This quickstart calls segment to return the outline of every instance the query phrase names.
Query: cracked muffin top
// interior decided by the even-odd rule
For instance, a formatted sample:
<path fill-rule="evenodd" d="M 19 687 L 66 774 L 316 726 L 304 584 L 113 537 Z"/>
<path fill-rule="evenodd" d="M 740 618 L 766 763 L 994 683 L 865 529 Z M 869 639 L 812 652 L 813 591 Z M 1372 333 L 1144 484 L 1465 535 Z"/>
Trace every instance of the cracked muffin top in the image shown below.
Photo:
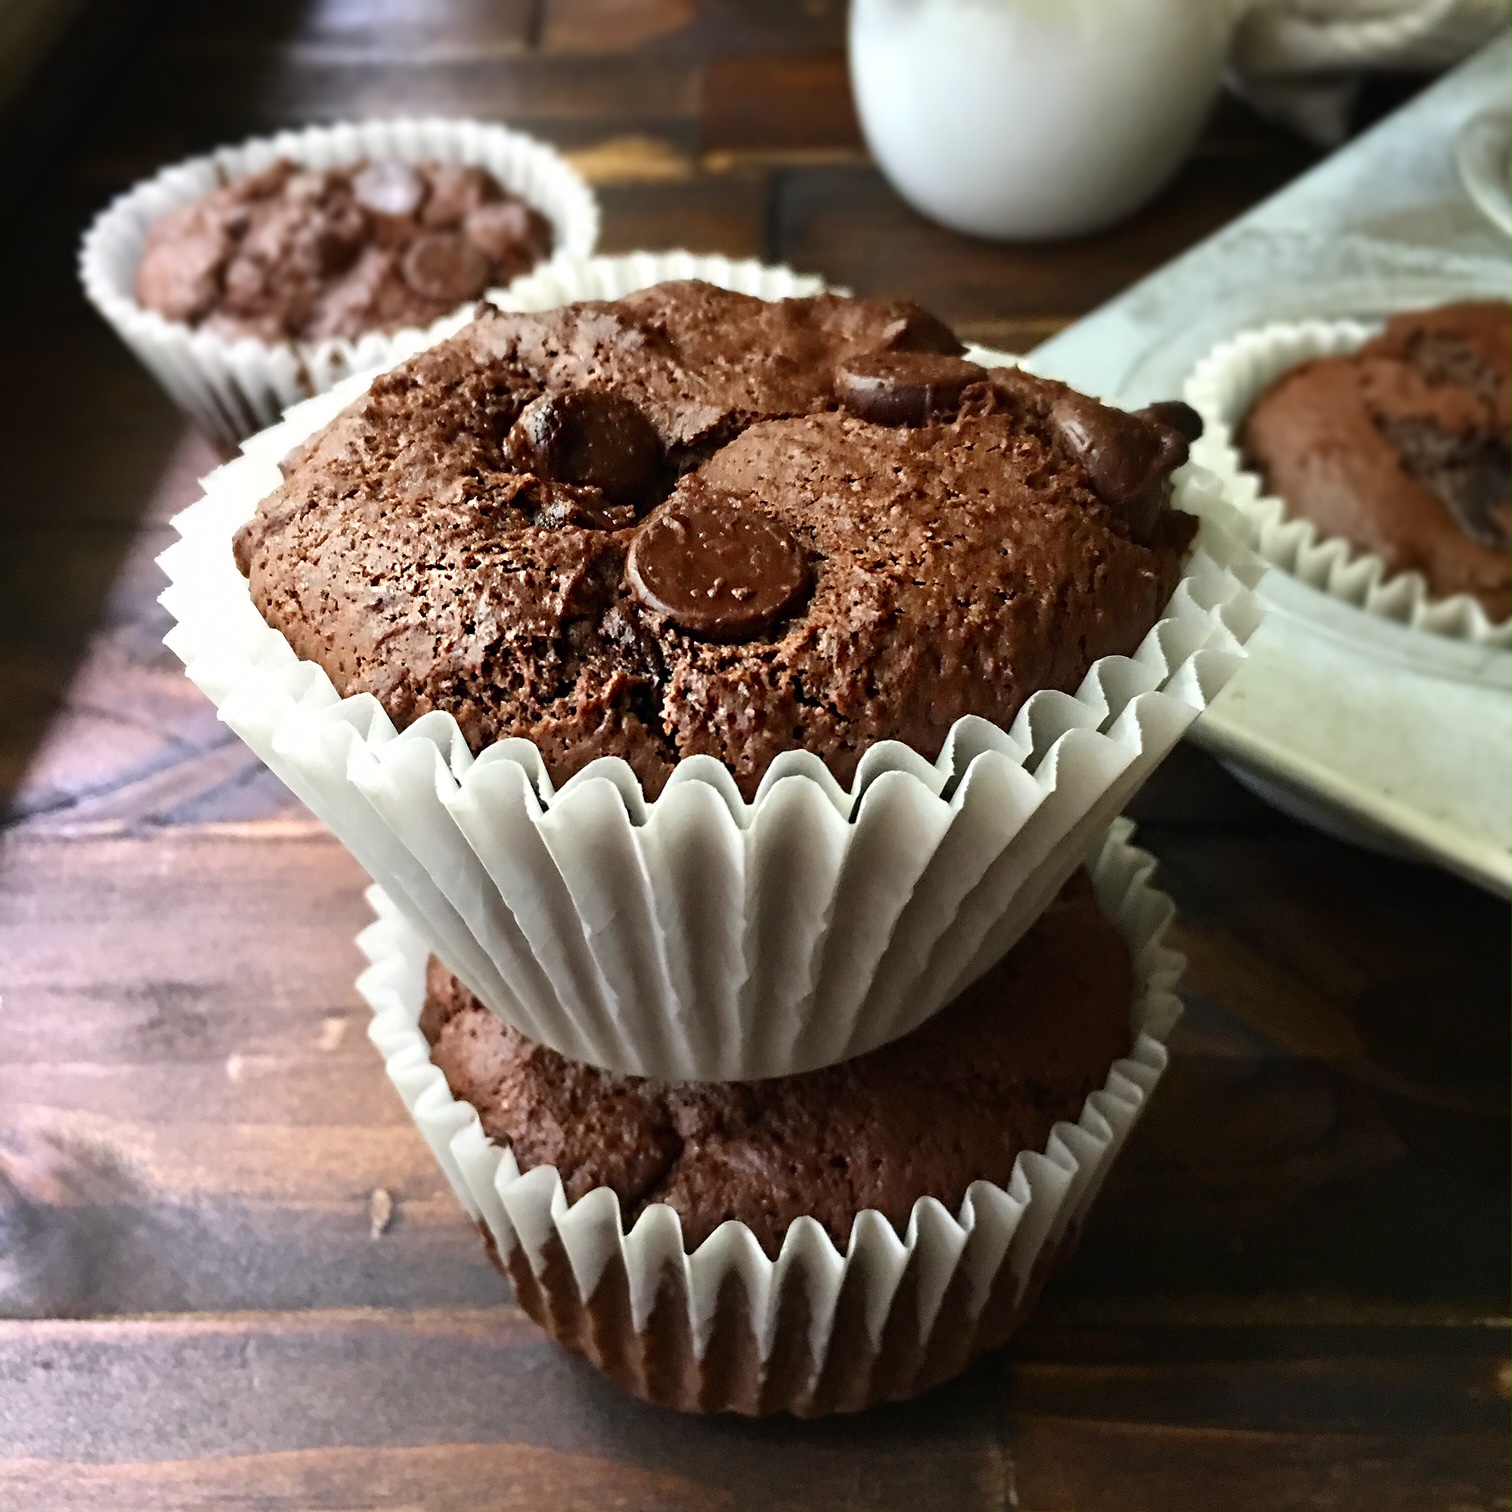
<path fill-rule="evenodd" d="M 558 785 L 597 756 L 622 756 L 654 798 L 679 760 L 700 753 L 723 761 L 749 799 L 776 753 L 806 748 L 847 784 L 867 746 L 894 737 L 933 760 L 955 720 L 972 713 L 1005 726 L 1036 689 L 1074 690 L 1097 658 L 1134 652 L 1178 583 L 1197 522 L 1168 506 L 1171 471 L 1185 461 L 1191 414 L 1173 405 L 1129 415 L 1017 370 L 973 365 L 950 330 L 915 304 L 828 296 L 768 302 L 689 281 L 529 315 L 486 310 L 464 331 L 375 380 L 369 392 L 283 462 L 284 481 L 236 536 L 235 553 L 261 615 L 345 694 L 373 693 L 399 727 L 434 709 L 452 713 L 474 750 L 506 736 L 533 740 Z"/>
<path fill-rule="evenodd" d="M 1495 622 L 1512 615 L 1512 558 L 1509 554 L 1509 443 L 1512 439 L 1512 358 L 1508 358 L 1512 306 L 1480 301 L 1397 315 L 1353 356 L 1316 359 L 1281 375 L 1257 400 L 1244 422 L 1239 442 L 1247 460 L 1289 511 L 1383 559 L 1389 571 L 1421 571 L 1434 595 L 1471 594 Z"/>
<path fill-rule="evenodd" d="M 876 1208 L 902 1233 L 917 1198 L 931 1195 L 954 1213 L 976 1179 L 1007 1185 L 1019 1152 L 1043 1150 L 1056 1121 L 1078 1119 L 1088 1094 L 1105 1086 L 1110 1068 L 1131 1049 L 1134 973 L 1125 941 L 1099 910 L 1090 879 L 1081 871 L 1003 960 L 925 1026 L 887 1046 L 823 1070 L 753 1083 L 668 1083 L 620 1075 L 570 1060 L 509 1028 L 432 958 L 420 1026 L 454 1097 L 475 1106 L 488 1137 L 509 1144 L 521 1170 L 555 1165 L 570 1203 L 601 1185 L 616 1191 L 627 1231 L 647 1205 L 664 1202 L 678 1212 L 690 1252 L 727 1219 L 745 1222 L 774 1258 L 790 1223 L 806 1214 L 818 1221 L 843 1250 L 857 1212 Z"/>
<path fill-rule="evenodd" d="M 508 283 L 551 254 L 552 228 L 542 215 L 480 167 L 438 162 L 412 164 L 386 159 L 315 170 L 282 159 L 162 215 L 150 226 L 136 277 L 136 297 L 143 307 L 233 341 L 250 338 L 273 344 L 341 338 L 426 326 L 477 298 L 490 286 Z"/>

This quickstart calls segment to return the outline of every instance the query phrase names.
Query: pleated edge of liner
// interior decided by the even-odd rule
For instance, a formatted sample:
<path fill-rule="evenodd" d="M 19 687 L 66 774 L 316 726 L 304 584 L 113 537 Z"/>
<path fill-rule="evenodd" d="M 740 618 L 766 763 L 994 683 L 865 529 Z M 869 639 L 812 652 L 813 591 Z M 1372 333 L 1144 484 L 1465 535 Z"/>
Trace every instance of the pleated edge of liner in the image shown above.
<path fill-rule="evenodd" d="M 1383 559 L 1338 536 L 1325 536 L 1312 521 L 1290 513 L 1284 499 L 1267 491 L 1262 476 L 1247 466 L 1234 438 L 1244 414 L 1235 414 L 1236 401 L 1223 391 L 1236 366 L 1271 355 L 1265 380 L 1244 401 L 1245 414 L 1266 386 L 1287 371 L 1315 358 L 1352 353 L 1380 329 L 1380 322 L 1314 319 L 1296 322 L 1277 321 L 1243 331 L 1212 347 L 1193 369 L 1184 386 L 1184 396 L 1203 418 L 1204 436 L 1194 445 L 1194 456 L 1218 481 L 1230 513 L 1225 525 L 1268 565 L 1362 612 L 1446 640 L 1504 650 L 1512 648 L 1512 620 L 1493 622 L 1472 594 L 1433 596 L 1422 573 L 1414 569 L 1390 573 Z"/>
<path fill-rule="evenodd" d="M 927 1339 L 938 1307 L 973 1234 L 981 1223 L 996 1221 L 1008 1227 L 996 1265 L 975 1287 L 973 1316 L 977 1316 L 1002 1265 L 1012 1265 L 1021 1298 L 1038 1256 L 1052 1246 L 1090 1202 L 1169 1064 L 1165 1043 L 1184 1010 L 1176 990 L 1186 959 L 1162 943 L 1176 910 L 1169 897 L 1151 884 L 1155 859 L 1129 842 L 1135 826 L 1120 818 L 1108 830 L 1092 874 L 1099 907 L 1126 939 L 1137 979 L 1130 1021 L 1137 1037 L 1128 1055 L 1112 1063 L 1104 1088 L 1089 1094 L 1077 1123 L 1057 1122 L 1043 1152 L 1020 1151 L 1007 1188 L 980 1179 L 969 1186 L 957 1215 L 931 1196 L 916 1200 L 902 1239 L 882 1213 L 867 1208 L 856 1215 L 843 1253 L 816 1220 L 805 1216 L 790 1224 L 776 1260 L 768 1257 L 747 1225 L 728 1219 L 689 1255 L 682 1245 L 680 1217 L 664 1203 L 647 1206 L 627 1235 L 616 1193 L 600 1186 L 569 1205 L 556 1167 L 539 1166 L 521 1174 L 508 1147 L 489 1139 L 473 1106 L 454 1099 L 418 1025 L 428 948 L 378 886 L 365 895 L 378 916 L 356 939 L 369 964 L 356 986 L 375 1014 L 368 1031 L 392 1080 L 470 1218 L 486 1226 L 505 1257 L 522 1243 L 538 1276 L 544 1267 L 544 1245 L 554 1236 L 566 1251 L 585 1304 L 617 1249 L 631 1282 L 633 1326 L 645 1329 L 667 1264 L 681 1263 L 691 1313 L 699 1295 L 710 1299 L 703 1316 L 689 1317 L 696 1353 L 702 1357 L 723 1279 L 739 1271 L 752 1304 L 752 1326 L 763 1360 L 771 1355 L 781 1289 L 795 1270 L 807 1284 L 817 1367 L 822 1364 L 833 1306 L 847 1271 L 855 1263 L 876 1264 L 892 1281 L 867 1309 L 868 1331 L 877 1345 L 896 1289 L 911 1258 L 928 1246 L 952 1250 L 930 1306 L 919 1309 L 920 1339 Z M 1013 1256 L 1015 1242 L 1027 1232 L 1023 1255 Z"/>

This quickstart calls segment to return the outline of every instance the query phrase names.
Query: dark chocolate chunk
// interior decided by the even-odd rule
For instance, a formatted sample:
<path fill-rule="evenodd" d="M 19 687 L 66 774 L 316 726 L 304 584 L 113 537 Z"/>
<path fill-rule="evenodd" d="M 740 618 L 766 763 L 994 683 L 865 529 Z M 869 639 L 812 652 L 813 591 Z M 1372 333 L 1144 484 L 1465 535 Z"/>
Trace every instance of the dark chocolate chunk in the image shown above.
<path fill-rule="evenodd" d="M 1509 519 L 1512 515 L 1512 470 L 1507 446 L 1474 434 L 1460 435 L 1424 419 L 1380 417 L 1375 424 L 1396 449 L 1406 471 L 1427 488 L 1444 504 L 1462 530 L 1481 545 L 1504 552 L 1509 550 Z"/>
<path fill-rule="evenodd" d="M 640 503 L 662 464 L 662 444 L 653 425 L 633 402 L 605 388 L 587 387 L 570 393 L 543 395 L 524 408 L 506 440 L 506 453 L 515 465 L 557 482 L 596 487 L 614 503 Z"/>
<path fill-rule="evenodd" d="M 1168 400 L 1150 404 L 1135 412 L 1139 417 L 1153 420 L 1168 426 L 1176 431 L 1190 443 L 1201 438 L 1204 428 L 1201 416 L 1191 405 L 1179 400 Z"/>
<path fill-rule="evenodd" d="M 453 232 L 430 232 L 418 236 L 405 251 L 401 264 L 403 278 L 410 288 L 423 297 L 441 302 L 458 304 L 477 297 L 488 285 L 492 268 L 486 255 L 463 235 Z"/>
<path fill-rule="evenodd" d="M 1170 474 L 1188 459 L 1187 438 L 1164 422 L 1130 414 L 1069 390 L 1059 396 L 1051 408 L 1051 419 L 1068 451 L 1082 463 L 1099 498 L 1124 519 L 1136 539 L 1146 539 L 1168 499 Z"/>
<path fill-rule="evenodd" d="M 711 640 L 732 641 L 750 638 L 789 610 L 808 587 L 809 575 L 802 550 L 790 534 L 759 511 L 717 496 L 674 496 L 641 527 L 632 541 L 626 565 L 626 578 L 640 601 L 690 634 Z"/>
<path fill-rule="evenodd" d="M 880 353 L 852 359 L 837 374 L 837 394 L 846 409 L 862 418 L 879 424 L 919 426 L 958 408 L 964 389 L 986 378 L 986 369 L 958 357 L 934 352 L 906 350 Z"/>
<path fill-rule="evenodd" d="M 406 164 L 391 159 L 370 162 L 352 178 L 352 191 L 359 205 L 376 216 L 395 219 L 413 217 L 419 209 L 426 193 L 426 184 L 417 172 Z"/>
<path fill-rule="evenodd" d="M 1507 381 L 1484 348 L 1490 344 L 1468 340 L 1459 332 L 1426 330 L 1409 335 L 1402 343 L 1406 357 L 1430 384 L 1463 387 L 1493 406 L 1498 405 Z"/>

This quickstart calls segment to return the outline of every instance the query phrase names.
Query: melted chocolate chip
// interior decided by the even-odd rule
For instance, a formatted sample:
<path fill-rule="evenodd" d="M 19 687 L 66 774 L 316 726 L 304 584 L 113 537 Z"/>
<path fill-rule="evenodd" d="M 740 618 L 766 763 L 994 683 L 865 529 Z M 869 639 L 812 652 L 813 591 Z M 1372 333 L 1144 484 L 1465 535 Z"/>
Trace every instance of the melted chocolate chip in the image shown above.
<path fill-rule="evenodd" d="M 1187 438 L 1164 421 L 1128 413 L 1069 390 L 1058 396 L 1051 409 L 1051 421 L 1069 452 L 1081 462 L 1098 497 L 1125 520 L 1136 540 L 1148 539 L 1169 497 L 1169 475 L 1188 458 Z"/>
<path fill-rule="evenodd" d="M 704 639 L 728 641 L 746 640 L 784 614 L 808 588 L 809 576 L 803 553 L 790 533 L 758 511 L 718 497 L 674 497 L 643 524 L 630 545 L 625 574 L 637 599 L 681 629 Z"/>
<path fill-rule="evenodd" d="M 1512 481 L 1508 450 L 1504 444 L 1481 436 L 1457 434 L 1426 420 L 1377 418 L 1376 424 L 1397 451 L 1404 469 L 1441 500 L 1465 534 L 1483 546 L 1504 552 L 1509 550 L 1509 525 L 1512 521 L 1509 487 Z"/>
<path fill-rule="evenodd" d="M 492 267 L 483 252 L 461 234 L 453 232 L 429 232 L 416 237 L 405 252 L 401 264 L 402 277 L 412 290 L 423 297 L 442 303 L 462 303 L 481 294 L 489 282 Z"/>
<path fill-rule="evenodd" d="M 1139 417 L 1156 421 L 1176 431 L 1190 443 L 1202 438 L 1204 427 L 1201 416 L 1191 405 L 1179 400 L 1168 400 L 1150 404 L 1135 412 Z"/>
<path fill-rule="evenodd" d="M 960 357 L 966 349 L 949 326 L 925 309 L 910 302 L 906 314 L 893 322 L 884 330 L 883 349 L 891 351 L 927 352 Z"/>
<path fill-rule="evenodd" d="M 868 355 L 847 361 L 837 374 L 836 392 L 844 407 L 859 417 L 879 424 L 919 426 L 958 408 L 964 389 L 988 376 L 985 369 L 960 357 L 930 352 L 896 351 Z"/>
<path fill-rule="evenodd" d="M 406 164 L 392 160 L 383 160 L 370 163 L 351 179 L 353 194 L 359 206 L 377 216 L 387 218 L 412 218 L 419 209 L 426 192 L 425 182 L 418 173 Z"/>
<path fill-rule="evenodd" d="M 641 503 L 662 464 L 662 443 L 653 425 L 633 402 L 606 389 L 589 387 L 568 393 L 542 395 L 523 410 L 505 441 L 506 454 L 515 465 L 554 481 L 598 488 L 612 503 Z"/>

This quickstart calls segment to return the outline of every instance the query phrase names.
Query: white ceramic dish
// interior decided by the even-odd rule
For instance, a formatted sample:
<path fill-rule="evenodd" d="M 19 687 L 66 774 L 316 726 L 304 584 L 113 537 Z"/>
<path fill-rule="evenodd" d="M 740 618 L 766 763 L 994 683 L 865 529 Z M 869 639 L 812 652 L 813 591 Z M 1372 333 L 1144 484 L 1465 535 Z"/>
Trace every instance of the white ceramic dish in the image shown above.
<path fill-rule="evenodd" d="M 1454 141 L 1467 122 L 1489 110 L 1507 110 L 1510 42 L 1505 35 L 1409 105 L 1253 211 L 1033 352 L 1026 364 L 1130 407 L 1174 395 L 1205 351 L 1246 327 L 1319 317 L 1375 320 L 1391 310 L 1478 297 L 1507 297 L 1508 242 L 1468 201 L 1455 162 Z M 1512 891 L 1512 670 L 1507 653 L 1417 632 L 1347 606 L 1282 573 L 1270 572 L 1257 590 L 1268 611 L 1244 666 L 1195 727 L 1191 738 L 1246 772 L 1251 785 L 1330 833 L 1433 861 L 1503 897 Z"/>
<path fill-rule="evenodd" d="M 1512 117 L 1506 111 L 1492 110 L 1473 117 L 1462 127 L 1455 140 L 1456 163 L 1467 192 L 1488 219 L 1504 234 L 1512 234 L 1512 189 L 1509 185 L 1509 173 L 1512 169 Z"/>

